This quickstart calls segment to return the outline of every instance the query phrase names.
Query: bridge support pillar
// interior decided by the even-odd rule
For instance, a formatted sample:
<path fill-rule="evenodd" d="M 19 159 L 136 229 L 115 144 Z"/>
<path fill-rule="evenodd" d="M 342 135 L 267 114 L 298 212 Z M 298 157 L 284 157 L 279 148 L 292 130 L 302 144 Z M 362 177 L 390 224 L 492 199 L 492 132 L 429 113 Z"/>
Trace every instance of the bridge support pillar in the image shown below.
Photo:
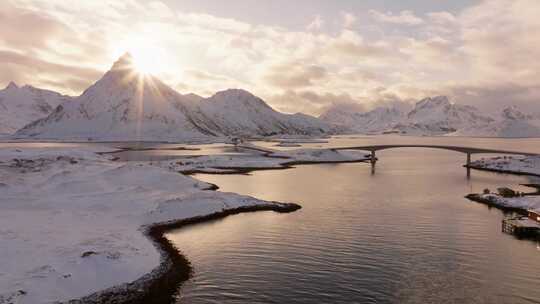
<path fill-rule="evenodd" d="M 377 160 L 376 155 L 376 153 L 374 149 L 372 152 L 371 150 L 371 156 L 370 160 L 371 164 L 371 171 L 373 175 L 375 172 L 375 168 Z"/>
<path fill-rule="evenodd" d="M 470 169 L 471 161 L 471 153 L 467 153 L 467 160 L 466 164 L 467 174 L 467 178 L 470 178 L 471 176 L 471 167 Z"/>

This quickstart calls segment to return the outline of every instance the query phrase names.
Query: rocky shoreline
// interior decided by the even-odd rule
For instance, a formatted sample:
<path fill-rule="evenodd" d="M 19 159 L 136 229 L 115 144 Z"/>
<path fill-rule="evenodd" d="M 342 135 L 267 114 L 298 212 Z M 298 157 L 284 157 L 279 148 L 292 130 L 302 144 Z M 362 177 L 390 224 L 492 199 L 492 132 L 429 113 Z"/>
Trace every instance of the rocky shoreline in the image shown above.
<path fill-rule="evenodd" d="M 221 171 L 215 171 L 197 170 L 195 169 L 191 170 L 179 171 L 179 173 L 186 175 L 202 174 L 221 175 L 244 174 L 248 174 L 255 171 L 279 170 L 292 169 L 296 165 L 324 164 L 354 163 L 364 163 L 369 161 L 367 160 L 344 160 L 340 161 L 292 161 L 284 163 L 281 163 L 279 167 L 270 167 L 272 166 L 264 167 L 213 167 L 214 169 L 223 170 Z"/>
<path fill-rule="evenodd" d="M 529 176 L 540 177 L 540 174 L 533 173 L 529 172 L 525 172 L 512 170 L 499 169 L 489 168 L 481 166 L 475 165 L 464 165 L 464 167 L 476 170 L 490 172 L 504 174 L 508 174 L 524 176 Z"/>
<path fill-rule="evenodd" d="M 528 183 L 530 184 L 520 184 L 522 186 L 533 188 L 537 191 L 528 193 L 518 192 L 508 188 L 502 188 L 498 189 L 499 194 L 491 193 L 487 189 L 483 194 L 475 193 L 466 195 L 465 198 L 475 202 L 484 204 L 491 208 L 493 207 L 503 211 L 505 213 L 510 213 L 514 215 L 503 220 L 503 231 L 513 231 L 513 229 L 505 229 L 505 222 L 519 221 L 522 219 L 527 217 L 530 211 L 537 212 L 540 210 L 540 185 L 538 184 Z M 467 166 L 472 169 L 473 169 L 502 174 L 508 174 L 525 176 L 538 177 L 539 175 L 533 172 L 522 171 L 518 168 L 514 169 L 504 169 L 489 167 L 489 162 L 488 164 L 479 166 L 475 165 Z M 534 234 L 534 238 L 536 239 L 538 235 Z"/>
<path fill-rule="evenodd" d="M 508 213 L 512 212 L 517 213 L 521 215 L 526 215 L 528 211 L 522 208 L 506 206 L 499 204 L 495 201 L 486 197 L 481 194 L 472 193 L 474 194 L 469 194 L 464 197 L 468 199 L 475 202 L 484 204 L 490 207 L 496 208 L 503 211 L 503 212 Z"/>
<path fill-rule="evenodd" d="M 111 161 L 112 155 L 102 153 L 116 150 L 100 146 L 92 147 L 19 149 L 11 147 L 0 150 L 0 175 L 4 178 L 0 186 L 3 198 L 0 202 L 3 212 L 0 243 L 6 248 L 2 258 L 22 267 L 10 269 L 9 276 L 1 277 L 0 303 L 37 303 L 41 302 L 62 303 L 170 303 L 182 282 L 190 278 L 191 270 L 190 262 L 166 238 L 164 234 L 170 230 L 239 213 L 261 211 L 292 212 L 301 208 L 298 204 L 270 202 L 236 194 L 216 192 L 219 187 L 148 163 Z M 35 224 L 30 226 L 21 224 L 27 218 L 32 218 Z"/>
<path fill-rule="evenodd" d="M 79 299 L 67 301 L 66 303 L 73 304 L 142 304 L 150 303 L 157 304 L 167 304 L 173 302 L 176 291 L 181 283 L 188 280 L 192 274 L 192 268 L 189 261 L 165 236 L 166 233 L 172 230 L 195 224 L 224 218 L 228 216 L 244 213 L 263 211 L 272 211 L 280 213 L 289 213 L 301 209 L 300 205 L 292 203 L 285 203 L 273 202 L 266 205 L 246 206 L 222 211 L 207 215 L 159 224 L 144 228 L 145 233 L 155 244 L 161 254 L 161 264 L 151 272 L 133 282 L 107 289 Z"/>
<path fill-rule="evenodd" d="M 117 304 L 130 303 L 140 304 L 147 303 L 166 304 L 174 301 L 174 297 L 181 283 L 187 281 L 192 276 L 192 268 L 188 259 L 164 236 L 169 231 L 191 225 L 219 219 L 236 214 L 263 211 L 271 211 L 281 213 L 293 212 L 301 208 L 299 204 L 290 203 L 270 202 L 269 204 L 249 206 L 243 206 L 214 213 L 180 220 L 157 224 L 147 227 L 143 227 L 144 234 L 153 241 L 161 256 L 160 265 L 145 275 L 135 281 L 106 289 L 84 297 L 65 302 L 71 304 L 84 304 L 113 303 Z M 254 171 L 265 170 L 280 170 L 293 168 L 297 165 L 333 163 L 353 163 L 366 162 L 365 158 L 345 160 L 298 160 L 282 155 L 274 155 L 269 151 L 255 147 L 249 147 L 263 153 L 263 157 L 286 160 L 277 166 L 239 167 L 213 167 L 223 171 L 210 172 L 206 170 L 190 170 L 178 171 L 184 175 L 191 175 L 199 173 L 206 174 L 247 174 Z M 206 190 L 219 190 L 218 185 L 210 184 Z M 124 149 L 107 154 L 113 154 L 124 151 L 135 150 L 137 149 Z"/>

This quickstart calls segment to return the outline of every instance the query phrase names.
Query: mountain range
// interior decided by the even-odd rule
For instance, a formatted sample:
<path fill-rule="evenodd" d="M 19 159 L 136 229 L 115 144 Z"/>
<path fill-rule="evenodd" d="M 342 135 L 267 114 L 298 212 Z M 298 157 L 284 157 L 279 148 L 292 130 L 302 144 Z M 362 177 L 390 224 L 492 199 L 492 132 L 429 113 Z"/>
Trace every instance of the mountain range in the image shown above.
<path fill-rule="evenodd" d="M 404 112 L 394 108 L 379 108 L 366 112 L 361 111 L 357 112 L 353 111 L 350 105 L 334 104 L 318 118 L 331 124 L 337 124 L 353 133 L 372 134 L 385 134 L 392 133 L 404 135 L 427 136 L 467 136 L 490 137 L 540 137 L 540 115 L 524 114 L 515 107 L 506 107 L 499 116 L 493 117 L 472 106 L 451 103 L 446 96 L 438 96 L 423 99 L 417 102 L 410 111 Z"/>
<path fill-rule="evenodd" d="M 81 95 L 61 104 L 49 115 L 28 124 L 15 133 L 15 137 L 24 137 L 48 139 L 137 140 L 161 140 L 188 141 L 221 136 L 256 136 L 289 135 L 319 136 L 331 133 L 331 125 L 316 118 L 301 114 L 290 115 L 277 112 L 269 106 L 261 99 L 244 90 L 233 89 L 219 92 L 209 98 L 204 98 L 194 94 L 182 95 L 151 75 L 143 75 L 136 72 L 133 67 L 133 58 L 128 54 L 124 54 L 101 79 L 84 91 Z"/>
<path fill-rule="evenodd" d="M 27 85 L 22 87 L 17 86 L 14 82 L 10 82 L 6 88 L 0 91 L 0 134 L 10 134 L 23 127 L 30 122 L 37 120 L 48 115 L 59 105 L 72 99 L 71 98 L 52 91 L 44 90 L 32 87 Z"/>
<path fill-rule="evenodd" d="M 435 136 L 540 137 L 540 116 L 522 113 L 515 107 L 505 108 L 498 117 L 492 117 L 471 106 L 452 103 L 446 96 L 429 97 L 418 101 L 409 112 L 390 107 L 379 107 L 367 112 L 357 105 L 341 103 L 334 104 L 317 118 L 303 114 L 284 114 L 273 109 L 263 100 L 244 90 L 232 89 L 219 92 L 208 98 L 192 94 L 180 94 L 153 76 L 137 73 L 133 66 L 133 58 L 126 53 L 96 82 L 76 98 L 28 86 L 19 87 L 13 82 L 0 92 L 0 134 L 11 134 L 16 138 L 130 141 L 192 141 L 231 136 L 248 137 L 281 136 L 322 136 L 343 133 L 420 135 Z"/>

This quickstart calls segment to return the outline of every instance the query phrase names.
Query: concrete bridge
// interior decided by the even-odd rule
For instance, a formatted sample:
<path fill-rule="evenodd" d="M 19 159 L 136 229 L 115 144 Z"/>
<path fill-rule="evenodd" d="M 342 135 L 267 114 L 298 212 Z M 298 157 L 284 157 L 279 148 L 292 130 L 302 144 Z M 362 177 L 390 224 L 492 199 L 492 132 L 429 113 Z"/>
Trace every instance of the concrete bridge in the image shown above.
<path fill-rule="evenodd" d="M 467 158 L 465 167 L 467 168 L 467 177 L 470 177 L 471 154 L 493 154 L 512 155 L 535 156 L 539 154 L 533 153 L 513 151 L 502 150 L 496 149 L 489 149 L 470 147 L 455 146 L 439 145 L 372 145 L 370 146 L 363 146 L 349 147 L 335 148 L 331 149 L 336 151 L 343 150 L 354 150 L 371 151 L 371 157 L 372 173 L 376 172 L 375 171 L 375 165 L 377 161 L 376 152 L 383 150 L 403 148 L 416 148 L 439 149 L 448 150 L 462 153 L 466 154 Z"/>

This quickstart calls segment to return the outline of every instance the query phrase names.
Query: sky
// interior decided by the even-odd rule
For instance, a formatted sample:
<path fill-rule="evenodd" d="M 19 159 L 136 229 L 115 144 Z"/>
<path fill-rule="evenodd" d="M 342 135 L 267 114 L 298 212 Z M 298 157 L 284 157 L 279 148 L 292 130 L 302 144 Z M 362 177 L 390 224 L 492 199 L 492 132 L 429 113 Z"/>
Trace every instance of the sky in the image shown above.
<path fill-rule="evenodd" d="M 14 81 L 20 85 L 27 84 L 71 95 L 79 95 L 106 72 L 117 58 L 128 51 L 150 72 L 181 93 L 195 93 L 206 97 L 227 88 L 243 88 L 262 98 L 278 110 L 291 113 L 300 112 L 318 115 L 333 103 L 356 103 L 368 109 L 378 106 L 400 106 L 428 96 L 447 95 L 453 102 L 473 105 L 487 111 L 497 111 L 508 105 L 516 105 L 526 111 L 540 111 L 540 0 L 464 0 L 444 1 L 422 0 L 271 0 L 173 0 L 151 1 L 127 0 L 91 1 L 51 0 L 1 0 L 0 5 L 0 87 Z"/>

